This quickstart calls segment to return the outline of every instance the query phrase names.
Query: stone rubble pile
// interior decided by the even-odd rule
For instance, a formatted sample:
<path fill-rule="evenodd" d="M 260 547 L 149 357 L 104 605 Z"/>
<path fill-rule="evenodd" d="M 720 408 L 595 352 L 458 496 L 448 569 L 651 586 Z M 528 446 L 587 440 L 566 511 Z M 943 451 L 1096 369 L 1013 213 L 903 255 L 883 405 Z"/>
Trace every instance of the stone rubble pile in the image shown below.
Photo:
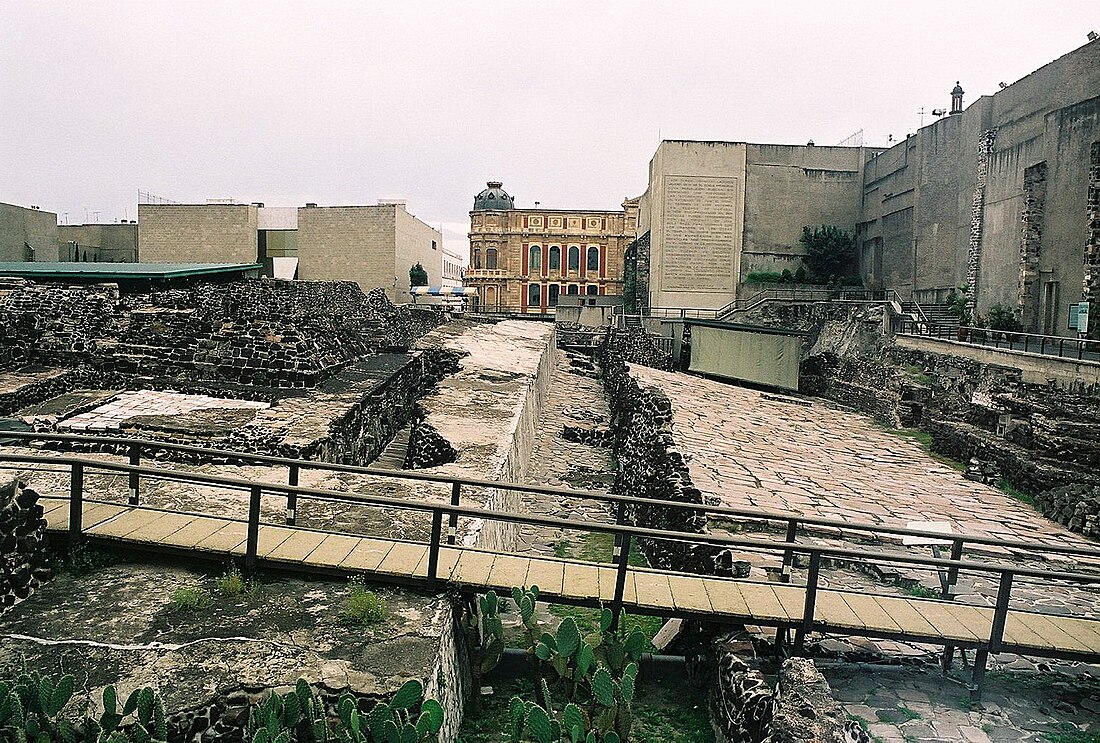
<path fill-rule="evenodd" d="M 719 654 L 717 678 L 711 697 L 711 716 L 719 739 L 725 743 L 870 743 L 871 738 L 858 722 L 848 720 L 841 705 L 834 699 L 828 683 L 810 659 L 795 657 L 785 660 L 779 668 L 777 684 L 773 690 L 759 670 L 752 668 L 733 652 L 728 650 Z"/>
<path fill-rule="evenodd" d="M 1092 485 L 1079 483 L 1051 489 L 1038 494 L 1035 499 L 1037 507 L 1050 518 L 1066 526 L 1071 530 L 1093 538 L 1100 539 L 1100 485 Z"/>
<path fill-rule="evenodd" d="M 17 479 L 0 488 L 0 613 L 30 596 L 36 588 L 52 576 L 47 551 L 46 522 L 37 492 L 27 488 Z"/>

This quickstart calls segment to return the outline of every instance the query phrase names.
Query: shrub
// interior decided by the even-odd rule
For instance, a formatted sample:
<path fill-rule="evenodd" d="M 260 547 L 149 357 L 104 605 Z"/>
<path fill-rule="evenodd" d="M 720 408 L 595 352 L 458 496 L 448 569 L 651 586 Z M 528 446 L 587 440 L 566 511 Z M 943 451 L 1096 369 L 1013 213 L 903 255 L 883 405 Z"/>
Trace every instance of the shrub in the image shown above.
<path fill-rule="evenodd" d="M 361 576 L 349 580 L 349 590 L 343 615 L 345 622 L 352 624 L 373 624 L 381 622 L 388 616 L 388 606 L 384 599 L 366 587 Z"/>
<path fill-rule="evenodd" d="M 813 276 L 819 281 L 825 282 L 844 275 L 855 259 L 855 241 L 852 235 L 846 231 L 834 226 L 822 225 L 821 227 L 812 229 L 808 226 L 803 228 L 803 232 L 799 240 L 805 250 L 804 262 Z"/>
<path fill-rule="evenodd" d="M 991 330 L 1015 332 L 1021 332 L 1023 328 L 1014 311 L 1010 308 L 1001 304 L 990 306 L 988 317 L 988 326 Z"/>
<path fill-rule="evenodd" d="M 807 282 L 808 278 L 807 272 L 805 266 L 800 265 L 796 271 L 794 275 L 794 279 L 796 283 L 802 284 Z"/>
<path fill-rule="evenodd" d="M 419 261 L 411 267 L 409 273 L 411 287 L 427 286 L 429 282 L 428 273 Z"/>

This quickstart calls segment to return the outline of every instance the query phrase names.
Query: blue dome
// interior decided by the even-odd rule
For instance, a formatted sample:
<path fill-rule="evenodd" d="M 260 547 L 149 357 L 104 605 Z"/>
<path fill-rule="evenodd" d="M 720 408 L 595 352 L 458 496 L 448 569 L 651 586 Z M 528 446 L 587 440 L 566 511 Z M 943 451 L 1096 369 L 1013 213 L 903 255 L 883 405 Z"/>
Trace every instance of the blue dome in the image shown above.
<path fill-rule="evenodd" d="M 502 189 L 502 182 L 492 181 L 487 182 L 487 188 L 482 191 L 475 197 L 473 210 L 508 210 L 514 208 L 514 198 Z"/>

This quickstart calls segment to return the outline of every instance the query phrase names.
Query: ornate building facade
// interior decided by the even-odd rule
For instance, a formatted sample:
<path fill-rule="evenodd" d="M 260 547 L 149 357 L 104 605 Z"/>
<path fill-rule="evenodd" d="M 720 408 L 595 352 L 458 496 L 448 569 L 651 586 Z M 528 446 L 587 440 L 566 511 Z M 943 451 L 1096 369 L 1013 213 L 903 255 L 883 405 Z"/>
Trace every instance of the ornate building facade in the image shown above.
<path fill-rule="evenodd" d="M 514 209 L 514 199 L 503 190 L 500 182 L 491 181 L 475 198 L 470 227 L 470 264 L 465 277 L 466 286 L 477 287 L 479 304 L 483 310 L 544 314 L 552 311 L 561 295 L 622 295 L 623 257 L 625 249 L 635 239 L 638 207 L 636 198 L 624 201 L 622 211 Z"/>

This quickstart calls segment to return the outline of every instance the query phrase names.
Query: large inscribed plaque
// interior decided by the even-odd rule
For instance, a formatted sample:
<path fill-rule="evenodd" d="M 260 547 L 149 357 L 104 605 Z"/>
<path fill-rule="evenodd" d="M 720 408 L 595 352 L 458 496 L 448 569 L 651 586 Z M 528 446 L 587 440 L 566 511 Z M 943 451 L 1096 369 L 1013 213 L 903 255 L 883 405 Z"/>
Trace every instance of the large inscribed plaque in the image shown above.
<path fill-rule="evenodd" d="M 739 184 L 737 178 L 702 176 L 666 176 L 664 186 L 664 235 L 662 255 L 662 290 L 731 292 L 734 272 L 733 264 L 737 232 L 740 228 L 739 207 Z"/>

